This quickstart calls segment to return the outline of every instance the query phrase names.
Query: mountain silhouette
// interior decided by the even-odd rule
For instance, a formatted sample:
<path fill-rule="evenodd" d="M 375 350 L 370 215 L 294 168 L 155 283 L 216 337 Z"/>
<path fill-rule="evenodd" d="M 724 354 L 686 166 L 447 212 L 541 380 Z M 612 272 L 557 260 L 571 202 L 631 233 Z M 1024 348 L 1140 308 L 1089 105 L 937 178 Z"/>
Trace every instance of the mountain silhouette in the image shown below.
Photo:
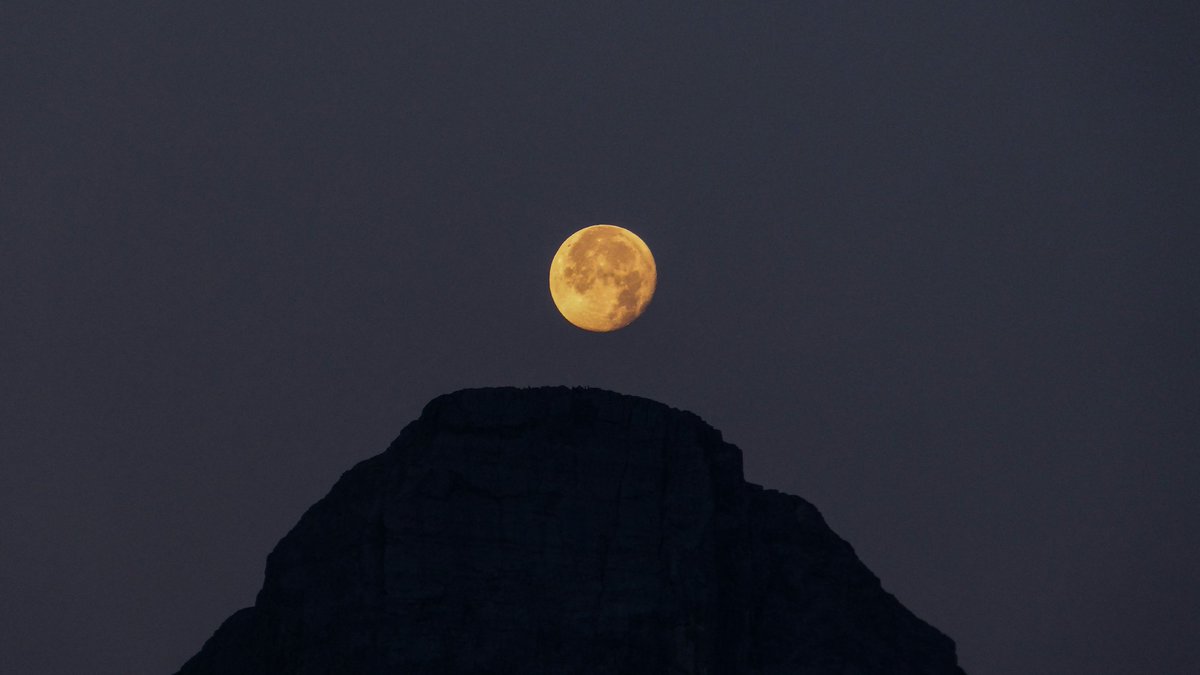
<path fill-rule="evenodd" d="M 383 453 L 352 467 L 279 543 L 267 559 L 265 580 L 254 605 L 231 615 L 178 675 L 347 675 L 397 673 L 726 675 L 960 674 L 953 641 L 903 608 L 805 500 L 743 481 L 741 452 L 697 416 L 650 400 L 591 388 L 473 389 L 440 396 Z"/>

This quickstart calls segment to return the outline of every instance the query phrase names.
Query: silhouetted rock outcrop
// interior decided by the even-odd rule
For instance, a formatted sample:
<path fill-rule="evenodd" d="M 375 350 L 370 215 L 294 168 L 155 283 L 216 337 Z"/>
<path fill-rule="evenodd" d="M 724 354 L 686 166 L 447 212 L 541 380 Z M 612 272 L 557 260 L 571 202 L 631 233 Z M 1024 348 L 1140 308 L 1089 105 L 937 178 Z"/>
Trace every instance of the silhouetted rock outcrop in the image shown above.
<path fill-rule="evenodd" d="M 953 641 L 907 611 L 857 559 L 851 547 L 830 530 L 814 507 L 802 499 L 743 482 L 740 451 L 699 418 L 652 401 L 594 389 L 519 389 L 464 390 L 435 399 L 384 453 L 354 466 L 306 514 L 270 555 L 256 606 L 234 613 L 179 673 L 183 675 L 352 675 L 369 673 L 784 674 L 959 674 Z"/>

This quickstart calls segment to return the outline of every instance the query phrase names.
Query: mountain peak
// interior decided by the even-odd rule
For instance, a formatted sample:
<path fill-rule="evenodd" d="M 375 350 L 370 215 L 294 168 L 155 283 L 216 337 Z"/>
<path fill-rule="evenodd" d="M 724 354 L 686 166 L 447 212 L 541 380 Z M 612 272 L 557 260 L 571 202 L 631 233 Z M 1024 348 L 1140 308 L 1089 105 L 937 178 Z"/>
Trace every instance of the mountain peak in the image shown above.
<path fill-rule="evenodd" d="M 477 429 L 512 427 L 552 420 L 577 424 L 599 423 L 614 429 L 650 432 L 669 419 L 716 434 L 719 440 L 721 434 L 695 414 L 674 408 L 651 399 L 590 387 L 543 386 L 526 388 L 506 387 L 469 388 L 438 396 L 425 406 L 417 422 L 467 426 Z"/>
<path fill-rule="evenodd" d="M 593 388 L 468 389 L 436 397 L 385 452 L 345 472 L 328 495 L 309 509 L 268 558 L 266 578 L 254 606 L 232 615 L 179 674 L 305 675 L 398 672 L 445 673 L 660 673 L 664 674 L 801 673 L 959 674 L 952 641 L 900 606 L 807 501 L 744 482 L 740 451 L 698 416 L 643 398 Z"/>

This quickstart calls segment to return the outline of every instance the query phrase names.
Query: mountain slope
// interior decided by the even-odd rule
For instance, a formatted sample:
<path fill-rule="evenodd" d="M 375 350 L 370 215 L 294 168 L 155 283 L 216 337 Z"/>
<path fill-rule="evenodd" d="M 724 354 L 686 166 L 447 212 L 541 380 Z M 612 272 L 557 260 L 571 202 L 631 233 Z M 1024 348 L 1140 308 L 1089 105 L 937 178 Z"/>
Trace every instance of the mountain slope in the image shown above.
<path fill-rule="evenodd" d="M 235 613 L 182 669 L 179 675 L 299 675 L 376 673 L 799 674 L 959 674 L 953 642 L 900 605 L 805 500 L 744 482 L 740 451 L 696 416 L 648 400 L 595 389 L 498 389 L 463 390 L 435 399 L 384 453 L 354 466 L 300 521 L 268 557 L 265 581 L 254 606 Z"/>

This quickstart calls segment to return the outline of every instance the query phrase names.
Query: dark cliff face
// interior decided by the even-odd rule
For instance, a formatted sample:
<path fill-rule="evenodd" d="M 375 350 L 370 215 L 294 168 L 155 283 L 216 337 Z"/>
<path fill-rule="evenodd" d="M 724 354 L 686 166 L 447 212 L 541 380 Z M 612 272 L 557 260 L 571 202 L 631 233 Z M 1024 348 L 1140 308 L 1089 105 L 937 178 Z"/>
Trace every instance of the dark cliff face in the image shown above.
<path fill-rule="evenodd" d="M 594 389 L 464 390 L 434 399 L 387 451 L 354 467 L 308 512 L 268 557 L 265 581 L 254 606 L 235 613 L 182 669 L 180 675 L 350 675 L 362 673 L 809 674 L 959 674 L 952 641 L 911 614 L 890 595 L 807 501 L 743 482 L 740 451 L 697 417 L 648 400 Z"/>

